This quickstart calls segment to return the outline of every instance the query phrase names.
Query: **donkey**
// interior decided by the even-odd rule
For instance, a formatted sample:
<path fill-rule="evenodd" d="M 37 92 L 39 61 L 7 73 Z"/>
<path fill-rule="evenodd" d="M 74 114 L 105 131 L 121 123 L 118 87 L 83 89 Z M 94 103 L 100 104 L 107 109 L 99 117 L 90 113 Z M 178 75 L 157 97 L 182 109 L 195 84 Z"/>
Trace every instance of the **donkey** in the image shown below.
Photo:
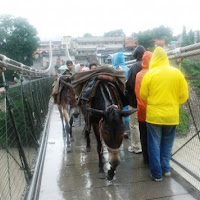
<path fill-rule="evenodd" d="M 123 94 L 119 94 L 119 90 L 116 83 L 111 81 L 114 77 L 108 76 L 105 78 L 108 80 L 100 80 L 95 93 L 94 97 L 92 97 L 91 104 L 88 109 L 87 103 L 82 99 L 82 103 L 85 117 L 86 125 L 85 130 L 85 134 L 87 142 L 86 151 L 90 151 L 91 146 L 90 145 L 90 139 L 89 135 L 90 131 L 90 127 L 92 126 L 96 137 L 97 143 L 97 150 L 99 158 L 99 169 L 98 173 L 100 178 L 105 178 L 105 173 L 103 167 L 103 160 L 102 141 L 104 142 L 107 148 L 109 153 L 109 157 L 110 169 L 108 170 L 107 177 L 108 180 L 112 180 L 115 174 L 115 171 L 120 162 L 120 147 L 122 143 L 124 136 L 125 126 L 123 118 L 128 116 L 138 110 L 129 110 L 123 111 L 123 106 L 121 98 Z"/>
<path fill-rule="evenodd" d="M 57 103 L 60 114 L 62 125 L 63 137 L 65 138 L 67 135 L 67 143 L 66 141 L 67 147 L 67 152 L 70 152 L 71 150 L 71 141 L 73 141 L 72 131 L 73 117 L 77 118 L 79 114 L 77 108 L 75 95 L 71 82 L 70 76 L 64 75 L 66 76 L 61 76 L 59 79 L 59 87 L 61 88 L 55 98 L 55 103 Z"/>

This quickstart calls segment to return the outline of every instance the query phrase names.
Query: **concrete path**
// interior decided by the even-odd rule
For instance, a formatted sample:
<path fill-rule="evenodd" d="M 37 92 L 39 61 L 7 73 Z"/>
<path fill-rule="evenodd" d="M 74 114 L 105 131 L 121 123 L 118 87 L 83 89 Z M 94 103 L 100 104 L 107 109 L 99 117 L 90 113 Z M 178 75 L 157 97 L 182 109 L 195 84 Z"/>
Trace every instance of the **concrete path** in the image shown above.
<path fill-rule="evenodd" d="M 122 200 L 148 200 L 152 199 L 173 200 L 189 200 L 200 199 L 200 196 L 195 191 L 193 187 L 191 186 L 172 170 L 172 177 L 168 178 L 163 178 L 163 182 L 156 182 L 152 181 L 148 167 L 143 164 L 142 154 L 135 154 L 127 152 L 127 148 L 129 144 L 129 140 L 125 138 L 121 151 L 121 164 L 117 169 L 114 181 L 111 183 L 104 179 L 99 179 L 97 174 L 98 170 L 98 156 L 96 150 L 96 142 L 94 136 L 92 136 L 92 151 L 88 153 L 85 150 L 85 140 L 82 134 L 83 127 L 78 127 L 78 120 L 73 130 L 75 140 L 72 144 L 72 153 L 66 153 L 62 133 L 61 121 L 59 117 L 59 113 L 56 106 L 54 106 L 53 114 L 51 119 L 49 137 L 45 161 L 40 193 L 40 200 Z M 105 171 L 107 172 L 109 165 L 107 161 L 107 151 L 104 147 L 105 167 Z"/>

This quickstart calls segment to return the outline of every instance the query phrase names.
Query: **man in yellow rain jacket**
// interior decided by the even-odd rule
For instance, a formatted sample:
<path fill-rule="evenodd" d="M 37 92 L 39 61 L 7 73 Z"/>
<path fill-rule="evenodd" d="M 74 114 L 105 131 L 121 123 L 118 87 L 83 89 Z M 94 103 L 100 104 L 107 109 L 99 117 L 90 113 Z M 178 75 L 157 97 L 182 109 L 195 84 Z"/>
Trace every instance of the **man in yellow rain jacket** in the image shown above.
<path fill-rule="evenodd" d="M 170 161 L 172 148 L 176 132 L 176 125 L 179 124 L 179 104 L 183 103 L 187 100 L 188 96 L 188 88 L 187 83 L 181 71 L 175 68 L 170 66 L 168 58 L 166 53 L 163 48 L 157 47 L 154 52 L 151 59 L 148 71 L 143 78 L 141 87 L 140 91 L 140 95 L 143 100 L 147 101 L 147 107 L 146 120 L 147 124 L 148 144 L 148 149 L 150 169 L 152 178 L 156 181 L 161 181 L 163 175 L 167 176 L 171 176 L 170 169 Z"/>

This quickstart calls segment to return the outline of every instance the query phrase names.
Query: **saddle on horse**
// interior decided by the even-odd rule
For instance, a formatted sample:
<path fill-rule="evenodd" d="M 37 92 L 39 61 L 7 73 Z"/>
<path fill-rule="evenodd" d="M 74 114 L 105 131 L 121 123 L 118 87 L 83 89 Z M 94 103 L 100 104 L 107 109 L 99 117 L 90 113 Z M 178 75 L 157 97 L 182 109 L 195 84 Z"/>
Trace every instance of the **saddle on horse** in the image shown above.
<path fill-rule="evenodd" d="M 55 81 L 54 82 L 52 86 L 53 87 L 52 92 L 52 94 L 51 94 L 54 98 L 54 102 L 58 104 L 60 104 L 61 100 L 61 94 L 65 87 L 66 89 L 67 87 L 68 92 L 67 93 L 67 97 L 66 102 L 67 102 L 71 105 L 75 105 L 76 103 L 75 94 L 73 88 L 71 84 L 71 79 L 69 75 L 63 75 L 61 76 L 57 76 Z"/>
<path fill-rule="evenodd" d="M 90 113 L 85 111 L 85 108 L 90 108 L 92 105 L 92 101 L 95 96 L 98 86 L 101 85 L 101 94 L 105 92 L 105 93 L 109 93 L 109 90 L 112 90 L 111 94 L 114 94 L 114 99 L 116 99 L 115 103 L 119 108 L 123 108 L 128 103 L 124 95 L 125 78 L 124 71 L 118 71 L 113 68 L 109 67 L 101 67 L 98 69 L 86 72 L 78 73 L 72 76 L 72 84 L 74 87 L 75 91 L 79 98 L 78 97 L 78 102 L 77 104 L 82 106 L 84 110 L 83 109 L 86 121 L 85 127 L 89 132 L 91 124 L 90 119 L 91 115 Z"/>

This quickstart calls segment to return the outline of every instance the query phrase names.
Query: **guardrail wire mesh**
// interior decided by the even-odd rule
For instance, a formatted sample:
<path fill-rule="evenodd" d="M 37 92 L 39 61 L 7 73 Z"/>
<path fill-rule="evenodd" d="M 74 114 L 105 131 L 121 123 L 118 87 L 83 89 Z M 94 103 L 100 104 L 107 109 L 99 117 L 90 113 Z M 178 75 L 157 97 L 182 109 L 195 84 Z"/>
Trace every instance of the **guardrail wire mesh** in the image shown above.
<path fill-rule="evenodd" d="M 190 83 L 189 92 L 189 98 L 187 102 L 181 107 L 181 111 L 180 124 L 177 128 L 177 135 L 174 144 L 172 155 L 172 167 L 183 177 L 200 191 L 200 103 L 200 99 L 195 90 Z"/>
<path fill-rule="evenodd" d="M 7 200 L 16 200 L 21 199 L 26 187 L 29 183 L 32 175 L 40 141 L 40 135 L 42 131 L 45 118 L 48 110 L 48 106 L 51 93 L 51 87 L 53 80 L 52 76 L 40 79 L 27 81 L 17 85 L 11 86 L 7 89 L 7 92 L 1 92 L 0 95 L 0 162 L 0 199 Z"/>

